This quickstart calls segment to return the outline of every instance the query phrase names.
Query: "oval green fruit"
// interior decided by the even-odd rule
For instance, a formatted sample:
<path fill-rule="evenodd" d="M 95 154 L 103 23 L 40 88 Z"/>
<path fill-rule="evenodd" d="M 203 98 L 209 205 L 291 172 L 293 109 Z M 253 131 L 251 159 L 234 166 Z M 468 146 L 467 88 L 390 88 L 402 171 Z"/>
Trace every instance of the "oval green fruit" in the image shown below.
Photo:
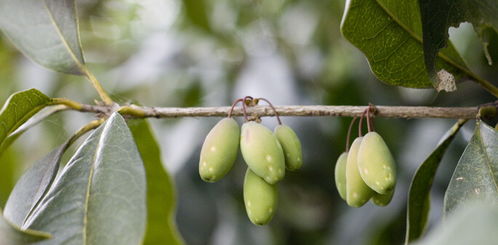
<path fill-rule="evenodd" d="M 348 154 L 347 152 L 343 152 L 339 157 L 336 163 L 335 168 L 335 181 L 336 187 L 342 199 L 346 201 L 346 195 L 347 197 L 346 190 L 346 174 L 347 158 Z"/>
<path fill-rule="evenodd" d="M 287 169 L 291 171 L 299 169 L 303 164 L 301 143 L 295 132 L 289 127 L 285 125 L 279 125 L 275 128 L 274 133 L 283 149 L 285 160 L 285 164 Z"/>
<path fill-rule="evenodd" d="M 244 202 L 245 204 L 247 214 L 251 222 L 257 225 L 264 225 L 268 223 L 272 218 L 275 212 L 277 205 L 277 190 L 275 185 L 268 184 L 268 183 L 258 176 L 248 168 L 246 172 L 243 189 Z"/>
<path fill-rule="evenodd" d="M 375 132 L 370 132 L 364 136 L 358 152 L 358 167 L 362 178 L 369 187 L 380 194 L 385 194 L 394 188 L 396 181 L 396 167 L 392 156 L 386 144 L 380 135 Z"/>
<path fill-rule="evenodd" d="M 247 122 L 242 125 L 242 130 L 240 144 L 242 155 L 245 161 L 251 170 L 270 184 L 274 184 L 282 179 L 285 174 L 285 161 L 282 147 L 276 138 L 269 129 L 258 123 L 250 121 L 252 122 Z"/>
<path fill-rule="evenodd" d="M 393 197 L 394 193 L 394 189 L 392 189 L 385 194 L 374 193 L 371 200 L 375 205 L 383 207 L 383 206 L 387 206 L 391 201 Z"/>
<path fill-rule="evenodd" d="M 239 144 L 240 130 L 238 123 L 232 118 L 225 118 L 218 122 L 211 130 L 206 137 L 201 150 L 199 165 L 199 173 L 202 179 L 207 182 L 213 182 L 217 181 L 226 175 L 232 167 L 236 159 Z"/>
<path fill-rule="evenodd" d="M 371 198 L 374 193 L 373 190 L 368 187 L 362 179 L 358 170 L 357 161 L 357 157 L 359 148 L 362 141 L 362 137 L 357 137 L 354 141 L 351 146 L 347 157 L 346 174 L 346 198 L 347 204 L 353 207 L 360 207 L 364 205 Z"/>

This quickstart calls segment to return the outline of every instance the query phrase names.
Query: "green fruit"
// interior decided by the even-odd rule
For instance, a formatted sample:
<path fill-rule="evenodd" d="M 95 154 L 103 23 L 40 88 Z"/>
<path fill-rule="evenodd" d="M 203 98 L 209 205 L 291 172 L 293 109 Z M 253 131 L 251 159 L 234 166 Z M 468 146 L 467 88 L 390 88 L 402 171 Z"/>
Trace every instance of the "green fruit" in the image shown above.
<path fill-rule="evenodd" d="M 247 214 L 251 222 L 257 225 L 264 225 L 268 223 L 272 218 L 275 212 L 277 205 L 277 190 L 275 185 L 268 184 L 268 183 L 258 176 L 248 168 L 246 172 L 244 183 L 243 192 L 245 205 Z"/>
<path fill-rule="evenodd" d="M 394 191 L 394 189 L 392 189 L 385 194 L 374 193 L 373 198 L 372 196 L 372 201 L 375 205 L 380 206 L 387 206 L 391 201 L 393 197 Z"/>
<path fill-rule="evenodd" d="M 347 197 L 346 190 L 346 174 L 347 158 L 348 154 L 347 152 L 343 152 L 339 157 L 336 163 L 335 168 L 335 179 L 336 187 L 339 193 L 339 194 L 343 200 L 346 200 L 346 195 Z"/>
<path fill-rule="evenodd" d="M 396 167 L 394 163 L 394 160 L 386 144 L 380 135 L 375 132 L 370 132 L 364 136 L 358 152 L 358 167 L 362 178 L 369 187 L 380 194 L 385 194 L 394 188 L 396 181 Z"/>
<path fill-rule="evenodd" d="M 285 158 L 285 164 L 287 169 L 293 171 L 291 170 L 296 170 L 300 168 L 303 164 L 302 157 L 302 150 L 300 141 L 295 132 L 289 127 L 285 125 L 279 125 L 274 129 L 274 134 L 277 138 L 283 149 L 284 154 Z"/>
<path fill-rule="evenodd" d="M 357 157 L 359 148 L 362 141 L 362 137 L 357 137 L 354 141 L 351 146 L 347 157 L 346 174 L 346 198 L 347 204 L 353 207 L 360 207 L 364 205 L 371 198 L 374 193 L 365 183 L 361 177 L 358 170 L 357 161 Z"/>
<path fill-rule="evenodd" d="M 202 179 L 207 182 L 213 182 L 217 181 L 226 175 L 232 167 L 236 159 L 239 145 L 240 131 L 238 123 L 233 118 L 225 118 L 218 122 L 211 130 L 206 137 L 201 150 L 199 165 L 199 173 Z"/>
<path fill-rule="evenodd" d="M 242 132 L 240 142 L 242 155 L 245 161 L 251 170 L 270 184 L 274 184 L 282 179 L 285 174 L 285 163 L 283 151 L 281 146 L 277 139 L 270 130 L 256 122 L 247 122 L 242 125 Z"/>

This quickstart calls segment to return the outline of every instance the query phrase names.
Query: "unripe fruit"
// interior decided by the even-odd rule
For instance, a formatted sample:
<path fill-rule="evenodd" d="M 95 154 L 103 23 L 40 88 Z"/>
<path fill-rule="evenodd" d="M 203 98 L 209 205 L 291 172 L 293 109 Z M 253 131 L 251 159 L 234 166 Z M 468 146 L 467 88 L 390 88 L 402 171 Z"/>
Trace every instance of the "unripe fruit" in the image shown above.
<path fill-rule="evenodd" d="M 387 206 L 391 201 L 393 197 L 394 193 L 394 189 L 393 189 L 384 194 L 374 193 L 374 194 L 371 199 L 374 204 L 378 206 Z"/>
<path fill-rule="evenodd" d="M 251 222 L 257 225 L 264 225 L 268 223 L 272 218 L 275 212 L 277 204 L 277 190 L 275 185 L 268 184 L 268 183 L 258 176 L 248 168 L 246 172 L 243 189 L 244 199 L 247 214 Z"/>
<path fill-rule="evenodd" d="M 206 137 L 201 150 L 199 165 L 199 173 L 202 179 L 207 182 L 213 182 L 217 181 L 226 175 L 232 167 L 236 159 L 239 144 L 240 132 L 238 123 L 233 118 L 225 118 L 218 122 L 211 130 Z"/>
<path fill-rule="evenodd" d="M 335 181 L 336 187 L 342 199 L 344 200 L 348 199 L 345 197 L 347 196 L 346 191 L 346 174 L 347 158 L 348 154 L 347 152 L 343 152 L 339 157 L 336 163 L 335 168 Z"/>
<path fill-rule="evenodd" d="M 247 122 L 242 125 L 242 132 L 240 142 L 241 150 L 244 160 L 252 171 L 257 175 L 264 179 L 268 184 L 274 184 L 282 179 L 285 174 L 285 163 L 283 151 L 281 146 L 277 139 L 270 130 L 256 122 Z"/>
<path fill-rule="evenodd" d="M 362 137 L 357 137 L 354 141 L 351 146 L 347 157 L 346 174 L 346 197 L 347 204 L 353 207 L 360 207 L 364 205 L 371 198 L 374 193 L 373 190 L 368 187 L 362 179 L 358 170 L 357 161 L 357 156 L 360 145 L 362 141 Z"/>
<path fill-rule="evenodd" d="M 396 172 L 394 160 L 386 144 L 380 135 L 375 132 L 370 132 L 364 136 L 358 152 L 358 167 L 362 178 L 369 187 L 380 194 L 385 194 L 394 188 L 396 181 Z"/>
<path fill-rule="evenodd" d="M 291 170 L 296 170 L 300 168 L 303 164 L 302 157 L 302 150 L 300 141 L 295 132 L 289 127 L 285 125 L 279 125 L 275 128 L 274 133 L 277 138 L 283 149 L 285 160 L 285 164 L 287 169 L 293 171 Z"/>

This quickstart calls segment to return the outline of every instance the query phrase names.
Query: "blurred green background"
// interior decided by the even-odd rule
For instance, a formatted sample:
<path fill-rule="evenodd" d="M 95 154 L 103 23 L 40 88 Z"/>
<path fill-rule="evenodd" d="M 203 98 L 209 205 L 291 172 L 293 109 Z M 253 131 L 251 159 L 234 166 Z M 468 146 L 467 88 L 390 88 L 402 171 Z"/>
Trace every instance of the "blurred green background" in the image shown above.
<path fill-rule="evenodd" d="M 340 35 L 340 23 L 345 1 L 261 0 L 78 0 L 81 35 L 86 61 L 105 87 L 119 103 L 139 102 L 151 106 L 227 106 L 235 99 L 247 95 L 267 98 L 277 105 L 364 105 L 370 102 L 379 105 L 469 106 L 494 101 L 492 97 L 473 82 L 463 81 L 454 93 L 437 93 L 430 89 L 419 90 L 388 86 L 374 78 L 363 55 Z M 209 184 L 200 180 L 197 170 L 200 147 L 206 134 L 219 118 L 151 119 L 162 149 L 165 166 L 175 179 L 178 199 L 176 221 L 187 244 L 238 244 L 401 244 L 404 238 L 407 190 L 414 171 L 429 154 L 454 120 L 432 119 L 375 119 L 376 128 L 389 145 L 398 165 L 399 179 L 394 199 L 388 207 L 380 208 L 369 203 L 361 208 L 349 208 L 334 189 L 333 169 L 336 159 L 344 149 L 349 118 L 311 117 L 283 117 L 284 123 L 293 127 L 302 140 L 305 166 L 297 172 L 289 173 L 279 185 L 279 208 L 270 225 L 260 227 L 252 225 L 246 216 L 242 196 L 242 187 L 245 165 L 240 157 L 231 173 L 220 182 Z M 24 57 L 0 34 L 0 97 L 2 104 L 12 92 L 35 87 L 51 97 L 67 97 L 80 102 L 91 103 L 98 97 L 90 84 L 80 77 L 58 74 L 43 68 Z M 64 112 L 53 116 L 24 135 L 0 158 L 0 203 L 2 207 L 16 180 L 27 167 L 62 142 L 84 124 L 92 119 L 93 115 L 74 112 Z M 430 227 L 440 222 L 443 195 L 457 161 L 473 131 L 472 122 L 466 126 L 452 145 L 440 167 L 433 189 Z M 481 45 L 470 25 L 464 24 L 458 29 L 450 29 L 450 37 L 469 65 L 475 72 L 496 83 L 498 75 L 497 65 L 488 66 L 483 54 Z M 497 36 L 490 45 L 491 54 L 498 58 Z M 274 118 L 264 118 L 263 123 L 272 129 L 277 124 Z"/>

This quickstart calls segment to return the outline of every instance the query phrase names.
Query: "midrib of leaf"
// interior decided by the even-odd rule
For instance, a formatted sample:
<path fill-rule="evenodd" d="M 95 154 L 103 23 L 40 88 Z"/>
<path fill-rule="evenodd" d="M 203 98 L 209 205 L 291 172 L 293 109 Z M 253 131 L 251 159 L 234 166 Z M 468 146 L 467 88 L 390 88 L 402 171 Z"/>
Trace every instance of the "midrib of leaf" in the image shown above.
<path fill-rule="evenodd" d="M 386 8 L 380 3 L 376 1 L 379 6 L 400 26 L 401 27 L 413 38 L 422 44 L 423 42 L 421 37 L 420 37 L 398 19 Z M 438 52 L 438 54 L 437 55 L 450 64 L 458 69 L 459 69 L 465 73 L 469 76 L 477 80 L 482 80 L 481 78 L 477 77 L 477 75 L 473 73 L 469 70 L 465 68 L 454 62 L 442 52 Z"/>
<path fill-rule="evenodd" d="M 46 0 L 43 0 L 43 4 L 48 14 L 51 21 L 54 26 L 57 33 L 63 44 L 67 50 L 69 54 L 75 63 L 82 72 L 86 74 L 88 72 L 85 68 L 83 64 L 81 63 L 80 62 L 74 53 L 74 52 L 70 47 L 61 31 L 61 30 L 54 17 L 51 11 L 48 7 L 46 3 Z M 76 2 L 73 6 L 76 15 Z M 79 37 L 76 39 L 79 40 Z M 78 32 L 79 34 L 79 29 Z"/>
<path fill-rule="evenodd" d="M 83 216 L 83 231 L 82 244 L 86 245 L 87 244 L 88 218 L 88 209 L 91 192 L 91 188 L 93 180 L 94 171 L 96 164 L 99 159 L 101 159 L 101 155 L 104 144 L 104 142 L 108 133 L 110 129 L 110 125 L 108 122 L 104 127 L 99 137 L 99 139 L 90 168 L 87 187 L 86 188 L 85 200 Z"/>

